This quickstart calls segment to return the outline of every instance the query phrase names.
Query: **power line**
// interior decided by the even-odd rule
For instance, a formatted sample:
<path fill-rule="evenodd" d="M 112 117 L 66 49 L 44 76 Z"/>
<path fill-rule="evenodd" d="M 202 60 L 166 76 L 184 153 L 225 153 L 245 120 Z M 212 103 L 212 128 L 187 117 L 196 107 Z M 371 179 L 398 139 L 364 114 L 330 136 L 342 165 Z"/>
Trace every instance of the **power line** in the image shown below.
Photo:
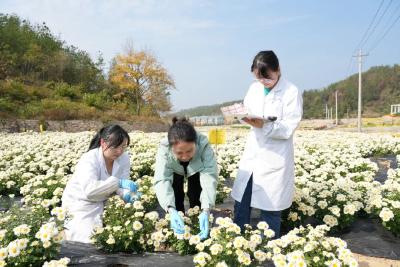
<path fill-rule="evenodd" d="M 386 36 L 394 26 L 400 18 L 400 13 L 398 16 L 386 30 L 382 36 L 371 46 L 368 53 L 375 49 Z M 400 5 L 399 5 L 394 12 L 390 19 L 389 18 L 387 26 L 389 24 L 391 20 L 394 16 L 397 11 L 400 7 Z"/>
<path fill-rule="evenodd" d="M 391 5 L 393 1 L 394 0 L 390 0 L 390 1 L 383 12 L 381 16 L 379 17 L 378 22 L 377 22 L 368 36 L 361 46 L 358 48 L 362 49 L 363 47 L 367 42 L 371 36 L 372 36 L 375 31 L 377 27 L 380 23 Z"/>
<path fill-rule="evenodd" d="M 360 46 L 363 42 L 369 31 L 375 21 L 376 18 L 382 6 L 385 1 L 386 0 L 382 0 L 370 23 L 362 38 L 354 50 L 353 53 L 359 48 L 361 48 Z"/>
<path fill-rule="evenodd" d="M 353 54 L 360 48 L 361 48 L 360 46 L 364 41 L 370 30 L 375 21 L 375 20 L 381 9 L 385 1 L 386 0 L 382 0 L 377 9 L 368 27 L 364 33 L 360 41 L 357 45 L 353 51 L 348 64 L 346 73 L 346 77 L 349 77 L 351 71 L 354 63 L 353 62 L 353 58 L 354 60 Z M 390 1 L 389 6 L 391 3 Z M 386 11 L 385 9 L 385 11 L 384 14 Z M 393 0 L 389 0 L 391 1 Z M 381 17 L 382 19 L 382 16 Z"/>

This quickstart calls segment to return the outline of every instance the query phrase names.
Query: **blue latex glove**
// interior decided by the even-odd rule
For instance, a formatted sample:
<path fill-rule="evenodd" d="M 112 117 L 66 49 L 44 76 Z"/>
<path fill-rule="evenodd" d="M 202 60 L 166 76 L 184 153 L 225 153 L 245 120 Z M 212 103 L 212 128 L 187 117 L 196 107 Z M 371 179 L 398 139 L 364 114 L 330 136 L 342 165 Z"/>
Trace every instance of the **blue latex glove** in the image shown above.
<path fill-rule="evenodd" d="M 127 179 L 120 179 L 119 182 L 119 187 L 124 189 L 128 189 L 132 192 L 137 192 L 137 184 L 131 180 Z"/>
<path fill-rule="evenodd" d="M 130 192 L 128 192 L 124 194 L 122 198 L 126 203 L 132 203 L 141 198 L 142 194 L 141 192 L 137 192 L 135 196 L 132 196 Z"/>
<path fill-rule="evenodd" d="M 184 226 L 184 222 L 180 215 L 179 215 L 177 210 L 171 208 L 169 212 L 170 214 L 170 225 L 171 229 L 173 229 L 176 234 L 184 234 L 185 231 Z"/>
<path fill-rule="evenodd" d="M 128 192 L 124 194 L 122 198 L 126 203 L 130 203 L 131 201 L 131 197 L 130 192 Z"/>
<path fill-rule="evenodd" d="M 136 196 L 131 197 L 131 202 L 133 202 L 137 200 L 140 200 L 142 195 L 142 193 L 141 192 L 137 192 L 136 195 Z"/>
<path fill-rule="evenodd" d="M 199 219 L 200 231 L 199 236 L 201 240 L 203 240 L 207 238 L 209 233 L 209 212 L 205 211 L 204 211 L 200 214 Z"/>

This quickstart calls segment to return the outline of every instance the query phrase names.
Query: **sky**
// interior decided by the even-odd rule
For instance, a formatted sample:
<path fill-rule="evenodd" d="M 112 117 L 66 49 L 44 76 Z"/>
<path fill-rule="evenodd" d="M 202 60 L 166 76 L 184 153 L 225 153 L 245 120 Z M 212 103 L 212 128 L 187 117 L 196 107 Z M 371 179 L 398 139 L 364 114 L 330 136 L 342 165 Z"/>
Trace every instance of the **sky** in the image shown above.
<path fill-rule="evenodd" d="M 251 61 L 260 50 L 273 50 L 279 58 L 283 76 L 303 90 L 323 88 L 358 71 L 356 61 L 352 56 L 369 27 L 369 37 L 363 46 L 365 53 L 369 52 L 363 64 L 364 70 L 376 65 L 391 65 L 400 63 L 400 19 L 382 39 L 385 32 L 400 15 L 400 0 L 351 0 L 320 1 L 270 0 L 127 0 L 0 0 L 0 13 L 15 14 L 34 23 L 45 22 L 52 32 L 66 42 L 88 52 L 94 60 L 100 52 L 108 64 L 115 55 L 122 52 L 127 43 L 132 43 L 136 49 L 146 49 L 152 52 L 169 72 L 176 84 L 176 89 L 172 91 L 171 98 L 174 111 L 202 105 L 209 105 L 243 98 L 249 86 L 254 79 L 250 71 Z M 374 25 L 369 26 L 379 8 Z"/>

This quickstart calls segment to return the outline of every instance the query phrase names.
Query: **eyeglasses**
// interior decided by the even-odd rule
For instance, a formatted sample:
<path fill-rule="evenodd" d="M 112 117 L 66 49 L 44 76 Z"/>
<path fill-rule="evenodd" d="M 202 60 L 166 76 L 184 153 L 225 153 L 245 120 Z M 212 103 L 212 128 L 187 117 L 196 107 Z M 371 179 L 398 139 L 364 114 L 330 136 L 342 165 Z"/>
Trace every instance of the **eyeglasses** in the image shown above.
<path fill-rule="evenodd" d="M 109 146 L 109 149 L 112 150 L 116 151 L 117 150 L 125 151 L 128 147 L 127 145 L 121 145 L 117 147 L 113 147 Z"/>

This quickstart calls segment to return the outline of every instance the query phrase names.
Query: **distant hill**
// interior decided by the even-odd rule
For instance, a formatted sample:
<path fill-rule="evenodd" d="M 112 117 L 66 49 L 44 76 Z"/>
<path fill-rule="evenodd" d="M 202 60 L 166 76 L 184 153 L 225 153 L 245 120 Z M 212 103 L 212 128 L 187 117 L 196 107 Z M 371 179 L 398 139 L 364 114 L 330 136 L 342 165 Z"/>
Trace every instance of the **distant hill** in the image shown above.
<path fill-rule="evenodd" d="M 367 71 L 362 74 L 362 94 L 363 116 L 368 117 L 373 117 L 385 115 L 390 113 L 390 104 L 400 104 L 400 65 L 396 65 L 392 66 L 380 66 L 372 67 Z M 324 118 L 325 103 L 330 107 L 335 108 L 335 91 L 338 90 L 338 115 L 340 118 L 347 117 L 355 117 L 357 113 L 358 101 L 358 74 L 354 74 L 346 79 L 332 84 L 321 90 L 309 90 L 304 93 L 304 118 Z"/>
<path fill-rule="evenodd" d="M 362 78 L 363 85 L 362 89 L 363 97 L 363 116 L 373 117 L 380 116 L 390 113 L 390 104 L 400 104 L 400 65 L 396 65 L 392 66 L 381 66 L 373 67 L 363 73 Z M 339 118 L 356 116 L 357 112 L 358 98 L 358 74 L 354 74 L 346 79 L 332 84 L 322 89 L 305 90 L 304 95 L 304 114 L 303 118 L 308 119 L 325 118 L 325 104 L 335 109 L 335 91 L 338 90 L 338 112 Z M 206 106 L 201 106 L 183 110 L 173 114 L 179 116 L 186 116 L 190 117 L 208 115 L 221 115 L 220 108 L 243 100 L 237 100 L 218 104 Z"/>
<path fill-rule="evenodd" d="M 219 104 L 209 105 L 196 107 L 188 109 L 185 109 L 175 113 L 171 114 L 172 115 L 181 117 L 182 116 L 192 117 L 197 116 L 205 116 L 220 115 L 222 114 L 220 109 L 221 107 L 231 105 L 238 102 L 242 102 L 244 100 L 235 100 L 237 101 L 232 101 L 226 102 Z"/>

